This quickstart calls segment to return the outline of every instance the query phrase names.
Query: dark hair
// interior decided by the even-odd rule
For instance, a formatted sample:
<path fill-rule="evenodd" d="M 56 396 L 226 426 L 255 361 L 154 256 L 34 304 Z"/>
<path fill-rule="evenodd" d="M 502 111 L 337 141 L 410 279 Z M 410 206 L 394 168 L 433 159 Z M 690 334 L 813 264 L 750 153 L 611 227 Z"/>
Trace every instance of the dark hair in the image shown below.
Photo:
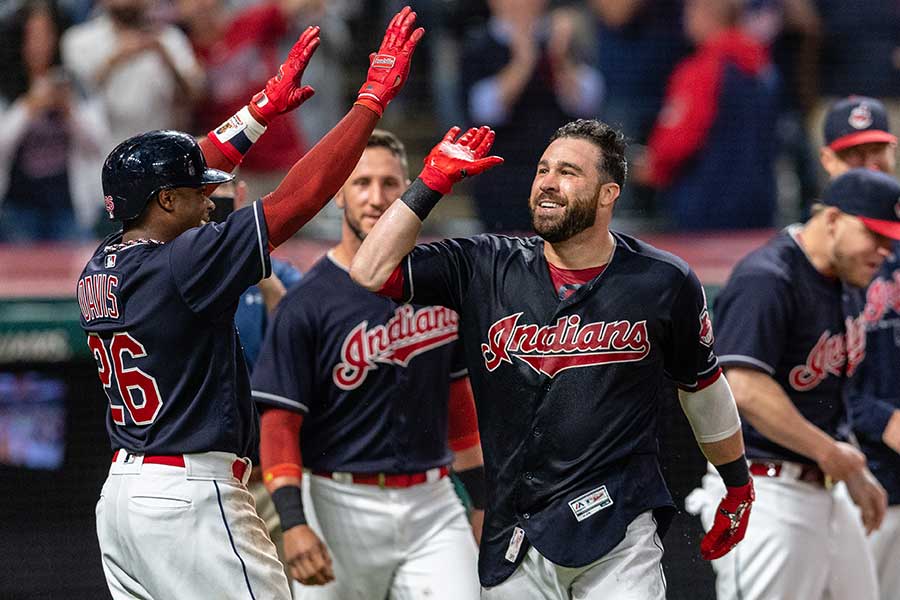
<path fill-rule="evenodd" d="M 596 119 L 579 119 L 561 126 L 551 137 L 549 143 L 561 138 L 576 138 L 583 139 L 594 144 L 601 152 L 601 158 L 597 167 L 599 172 L 610 180 L 622 186 L 626 180 L 628 167 L 625 155 L 627 144 L 623 133 Z"/>
<path fill-rule="evenodd" d="M 379 129 L 375 129 L 369 137 L 366 147 L 384 147 L 399 159 L 405 176 L 408 176 L 408 162 L 405 147 L 398 137 L 389 131 Z"/>
<path fill-rule="evenodd" d="M 47 0 L 24 0 L 19 7 L 0 24 L 0 39 L 4 39 L 0 46 L 0 61 L 5 65 L 4 76 L 0 78 L 0 96 L 5 97 L 10 103 L 28 91 L 30 84 L 22 53 L 25 26 L 29 18 L 35 14 L 48 13 L 56 28 L 57 38 L 57 45 L 52 63 L 56 65 L 60 65 L 59 41 L 68 23 L 64 16 L 55 2 Z"/>

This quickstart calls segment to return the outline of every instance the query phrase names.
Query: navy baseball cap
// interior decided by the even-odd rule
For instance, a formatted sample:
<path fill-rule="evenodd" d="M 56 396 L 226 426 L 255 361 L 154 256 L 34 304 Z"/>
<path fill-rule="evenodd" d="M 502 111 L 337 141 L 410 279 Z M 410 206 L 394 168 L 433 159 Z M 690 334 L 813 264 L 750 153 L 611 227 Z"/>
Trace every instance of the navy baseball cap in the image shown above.
<path fill-rule="evenodd" d="M 834 103 L 828 110 L 824 125 L 824 137 L 826 145 L 834 151 L 838 151 L 861 144 L 882 142 L 893 143 L 897 142 L 897 138 L 890 133 L 888 118 L 884 105 L 879 101 L 873 98 L 861 96 L 851 96 Z"/>
<path fill-rule="evenodd" d="M 858 217 L 871 230 L 877 233 L 896 240 L 900 240 L 900 185 L 894 177 L 877 171 L 859 168 L 850 170 L 832 181 L 825 191 L 822 203 L 839 208 L 843 212 Z"/>

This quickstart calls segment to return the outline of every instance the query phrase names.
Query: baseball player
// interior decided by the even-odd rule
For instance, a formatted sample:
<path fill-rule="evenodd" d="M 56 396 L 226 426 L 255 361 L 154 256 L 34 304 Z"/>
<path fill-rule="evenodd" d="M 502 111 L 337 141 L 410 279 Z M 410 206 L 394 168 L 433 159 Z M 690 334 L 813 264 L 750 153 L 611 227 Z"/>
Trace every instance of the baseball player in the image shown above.
<path fill-rule="evenodd" d="M 875 570 L 864 536 L 879 527 L 885 512 L 886 494 L 867 468 L 864 454 L 846 441 L 845 381 L 856 372 L 866 353 L 864 321 L 843 315 L 844 286 L 867 286 L 891 251 L 891 240 L 900 238 L 900 215 L 895 211 L 900 185 L 891 176 L 865 169 L 852 169 L 833 181 L 807 223 L 788 227 L 761 248 L 748 255 L 736 267 L 716 301 L 715 312 L 718 323 L 717 349 L 745 420 L 744 433 L 758 494 L 753 521 L 742 544 L 734 553 L 714 562 L 719 600 L 785 598 L 874 600 L 877 596 Z M 691 512 L 699 512 L 705 528 L 710 524 L 714 509 L 710 501 L 722 487 L 716 473 L 705 475 L 702 489 L 691 493 L 686 504 Z M 861 519 L 852 505 L 860 507 Z"/>
<path fill-rule="evenodd" d="M 270 273 L 269 251 L 289 238 L 330 199 L 355 165 L 381 113 L 405 82 L 413 50 L 424 32 L 414 28 L 415 14 L 407 7 L 392 19 L 378 54 L 373 56 L 366 81 L 351 111 L 315 148 L 297 162 L 274 192 L 229 216 L 224 224 L 206 223 L 214 206 L 205 194 L 206 187 L 229 181 L 232 176 L 216 167 L 232 170 L 271 120 L 301 105 L 314 91 L 299 80 L 319 41 L 319 28 L 307 28 L 276 75 L 249 104 L 199 144 L 191 137 L 174 131 L 152 131 L 124 141 L 112 151 L 104 164 L 102 178 L 109 217 L 123 222 L 123 230 L 103 240 L 76 283 L 82 321 L 110 405 L 106 424 L 114 451 L 112 465 L 97 506 L 97 528 L 105 575 L 113 598 L 290 598 L 287 580 L 245 485 L 250 470 L 246 455 L 255 441 L 258 418 L 250 396 L 249 377 L 232 318 L 241 292 Z"/>
<path fill-rule="evenodd" d="M 463 508 L 447 476 L 450 461 L 478 507 L 483 507 L 483 468 L 472 395 L 461 353 L 456 351 L 458 315 L 445 307 L 394 303 L 355 284 L 348 274 L 350 260 L 381 215 L 409 186 L 404 146 L 392 133 L 376 130 L 352 173 L 334 199 L 344 213 L 341 240 L 284 299 L 269 330 L 252 381 L 253 399 L 269 407 L 262 415 L 261 454 L 264 477 L 281 519 L 286 561 L 291 575 L 302 583 L 329 585 L 297 593 L 298 597 L 342 600 L 423 598 L 462 600 L 478 598 L 476 543 Z M 309 490 L 318 530 L 307 524 L 301 496 L 302 467 L 311 471 Z"/>
<path fill-rule="evenodd" d="M 854 433 L 872 472 L 887 492 L 889 505 L 880 528 L 867 538 L 875 561 L 881 600 L 895 599 L 900 589 L 900 501 L 900 383 L 896 366 L 900 350 L 900 305 L 897 292 L 900 281 L 900 244 L 894 244 L 892 254 L 884 262 L 876 277 L 866 290 L 855 288 L 846 289 L 850 297 L 847 316 L 861 319 L 866 329 L 866 360 L 858 368 L 850 383 L 847 396 Z M 830 107 L 825 119 L 824 136 L 826 145 L 820 155 L 823 166 L 833 178 L 849 168 L 865 167 L 891 174 L 895 171 L 897 138 L 890 133 L 887 112 L 882 103 L 872 98 L 855 96 L 841 100 Z"/>
<path fill-rule="evenodd" d="M 720 557 L 742 538 L 753 498 L 736 408 L 712 350 L 713 334 L 700 282 L 683 260 L 607 228 L 627 170 L 623 134 L 596 120 L 577 120 L 558 128 L 538 163 L 528 203 L 537 237 L 522 238 L 488 235 L 414 246 L 423 218 L 454 182 L 497 164 L 502 159 L 486 156 L 494 136 L 488 128 L 471 129 L 458 139 L 456 127 L 427 156 L 424 170 L 406 193 L 382 217 L 359 249 L 351 269 L 352 277 L 366 287 L 405 301 L 444 305 L 457 312 L 478 413 L 486 470 L 487 506 L 479 559 L 483 599 L 572 598 L 660 599 L 666 597 L 660 538 L 672 517 L 672 502 L 658 467 L 656 421 L 667 385 L 678 384 L 682 404 L 702 449 L 730 484 L 714 529 L 700 545 L 703 557 Z"/>

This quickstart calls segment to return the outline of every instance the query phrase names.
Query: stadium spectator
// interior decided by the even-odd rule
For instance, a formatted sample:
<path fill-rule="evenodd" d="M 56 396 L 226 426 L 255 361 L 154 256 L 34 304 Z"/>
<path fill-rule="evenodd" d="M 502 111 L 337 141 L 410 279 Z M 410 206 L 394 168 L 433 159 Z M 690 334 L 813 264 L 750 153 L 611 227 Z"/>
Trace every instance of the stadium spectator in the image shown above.
<path fill-rule="evenodd" d="M 100 15 L 67 31 L 62 39 L 63 63 L 89 92 L 101 96 L 110 126 L 113 145 L 139 132 L 157 129 L 185 129 L 191 105 L 201 91 L 202 73 L 186 36 L 174 26 L 154 24 L 148 16 L 149 0 L 103 0 Z"/>
<path fill-rule="evenodd" d="M 208 131 L 226 120 L 245 104 L 247 97 L 259 90 L 279 63 L 280 57 L 279 43 L 289 30 L 293 21 L 304 11 L 321 11 L 325 0 L 267 0 L 233 11 L 228 9 L 223 0 L 177 0 L 178 17 L 188 34 L 199 61 L 207 74 L 203 100 L 196 105 L 194 127 L 195 131 Z M 250 189 L 250 197 L 255 197 L 272 188 L 305 150 L 305 143 L 297 121 L 289 118 L 275 121 L 242 165 L 242 173 Z"/>
<path fill-rule="evenodd" d="M 61 28 L 59 16 L 48 2 L 29 2 L 24 4 L 2 36 L 11 56 L 3 58 L 7 73 L 0 81 L 0 118 L 4 124 L 0 142 L 0 241 L 16 241 L 70 239 L 81 237 L 98 217 L 102 205 L 99 172 L 106 142 L 106 128 L 100 108 L 82 99 L 59 65 L 58 39 Z"/>
<path fill-rule="evenodd" d="M 482 225 L 489 230 L 531 230 L 530 216 L 521 198 L 528 196 L 534 168 L 547 141 L 560 124 L 579 116 L 593 116 L 599 108 L 603 91 L 603 81 L 599 71 L 588 65 L 577 44 L 581 15 L 572 8 L 548 10 L 548 0 L 488 0 L 491 16 L 486 24 L 476 29 L 463 48 L 462 86 L 467 100 L 469 121 L 489 124 L 497 133 L 494 151 L 505 158 L 504 167 L 486 173 L 474 181 L 474 198 Z"/>
<path fill-rule="evenodd" d="M 773 133 L 776 115 L 777 86 L 776 75 L 765 46 L 736 26 L 741 14 L 740 0 L 686 0 L 684 15 L 685 32 L 697 49 L 677 65 L 669 82 L 665 102 L 649 140 L 646 154 L 635 166 L 635 176 L 641 182 L 660 189 L 659 201 L 677 228 L 685 230 L 768 227 L 774 223 L 776 195 L 774 169 L 775 147 Z"/>

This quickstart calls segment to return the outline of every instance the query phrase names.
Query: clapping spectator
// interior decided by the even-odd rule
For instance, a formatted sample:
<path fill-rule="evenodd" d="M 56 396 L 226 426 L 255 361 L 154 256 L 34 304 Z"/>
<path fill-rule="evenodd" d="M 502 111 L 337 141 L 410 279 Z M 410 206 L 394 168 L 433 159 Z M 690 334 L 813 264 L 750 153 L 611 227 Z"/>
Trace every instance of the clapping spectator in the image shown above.
<path fill-rule="evenodd" d="M 81 237 L 98 217 L 102 206 L 99 172 L 108 133 L 99 107 L 84 100 L 59 65 L 58 45 L 60 21 L 52 6 L 45 2 L 29 2 L 16 14 L 10 27 L 5 29 L 3 39 L 8 40 L 13 51 L 6 64 L 7 72 L 0 83 L 3 93 L 0 99 L 0 119 L 4 124 L 0 145 L 0 241 L 68 239 Z"/>
<path fill-rule="evenodd" d="M 202 91 L 202 71 L 197 63 L 189 41 L 182 32 L 173 26 L 154 24 L 148 16 L 149 0 L 102 0 L 103 11 L 96 17 L 67 31 L 62 40 L 63 61 L 90 93 L 100 95 L 110 124 L 113 144 L 140 132 L 156 129 L 186 128 L 192 104 Z"/>
<path fill-rule="evenodd" d="M 774 164 L 776 150 L 773 133 L 777 114 L 777 78 L 766 47 L 737 26 L 741 16 L 741 0 L 686 0 L 684 22 L 686 34 L 696 46 L 696 50 L 677 65 L 670 79 L 664 104 L 649 140 L 646 154 L 637 161 L 633 172 L 637 181 L 659 188 L 661 206 L 668 211 L 674 225 L 683 230 L 753 228 L 771 227 L 774 223 L 776 194 Z"/>
<path fill-rule="evenodd" d="M 519 200 L 529 194 L 534 167 L 546 142 L 559 125 L 576 117 L 593 116 L 599 108 L 603 91 L 603 82 L 599 71 L 589 66 L 580 47 L 579 26 L 584 20 L 574 8 L 548 10 L 548 0 L 489 0 L 491 17 L 487 24 L 475 31 L 465 45 L 462 70 L 463 84 L 470 121 L 489 125 L 497 132 L 494 151 L 506 159 L 503 167 L 491 171 L 475 180 L 474 194 L 477 208 L 484 227 L 490 230 L 531 230 L 531 221 L 527 208 Z"/>
<path fill-rule="evenodd" d="M 194 129 L 207 132 L 226 120 L 246 103 L 246 99 L 264 86 L 267 79 L 278 66 L 281 53 L 279 44 L 289 30 L 293 21 L 306 12 L 321 14 L 326 0 L 267 0 L 236 10 L 229 10 L 223 0 L 177 0 L 178 16 L 189 37 L 198 58 L 207 75 L 203 101 L 196 107 Z M 256 197 L 276 184 L 304 151 L 306 145 L 297 121 L 293 119 L 281 119 L 272 123 L 251 154 L 242 162 L 242 173 L 250 189 L 250 197 Z"/>

